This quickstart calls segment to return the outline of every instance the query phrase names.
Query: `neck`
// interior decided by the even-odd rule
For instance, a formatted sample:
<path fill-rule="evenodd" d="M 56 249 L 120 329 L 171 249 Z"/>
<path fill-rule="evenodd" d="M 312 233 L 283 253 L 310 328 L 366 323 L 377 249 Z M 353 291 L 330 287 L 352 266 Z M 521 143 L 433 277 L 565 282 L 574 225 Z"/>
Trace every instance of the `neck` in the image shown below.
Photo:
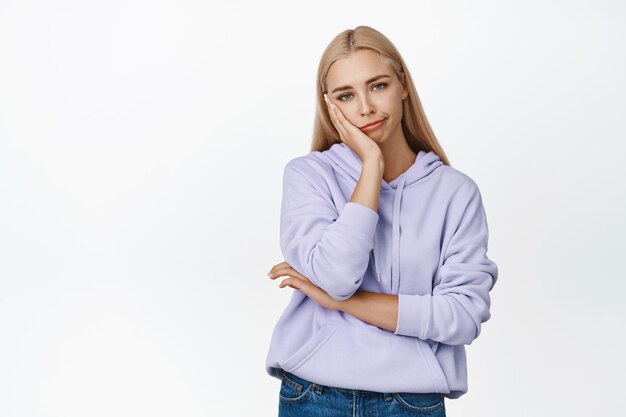
<path fill-rule="evenodd" d="M 384 167 L 383 179 L 387 182 L 391 182 L 411 167 L 415 162 L 417 154 L 409 147 L 400 125 L 398 125 L 398 128 L 394 134 L 382 143 L 379 146 L 382 152 L 384 161 Z"/>

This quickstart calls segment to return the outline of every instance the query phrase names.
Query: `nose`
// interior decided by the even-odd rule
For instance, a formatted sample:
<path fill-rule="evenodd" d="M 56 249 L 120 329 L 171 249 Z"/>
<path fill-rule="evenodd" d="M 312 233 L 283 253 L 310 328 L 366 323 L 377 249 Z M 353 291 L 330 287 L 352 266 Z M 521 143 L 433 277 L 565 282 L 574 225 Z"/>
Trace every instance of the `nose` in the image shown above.
<path fill-rule="evenodd" d="M 374 107 L 370 101 L 370 97 L 366 94 L 365 95 L 361 95 L 360 101 L 359 102 L 361 115 L 365 115 L 373 113 L 375 111 Z"/>

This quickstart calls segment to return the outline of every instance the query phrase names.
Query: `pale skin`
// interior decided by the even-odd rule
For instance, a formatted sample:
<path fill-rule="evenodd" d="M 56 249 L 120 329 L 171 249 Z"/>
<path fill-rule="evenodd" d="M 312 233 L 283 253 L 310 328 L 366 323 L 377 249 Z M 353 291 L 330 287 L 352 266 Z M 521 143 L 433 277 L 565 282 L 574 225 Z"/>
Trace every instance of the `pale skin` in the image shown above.
<path fill-rule="evenodd" d="M 374 52 L 366 49 L 355 52 L 349 56 L 335 61 L 329 69 L 326 80 L 327 90 L 324 96 L 331 121 L 339 134 L 341 141 L 351 148 L 362 160 L 362 173 L 350 200 L 359 203 L 377 211 L 382 179 L 389 182 L 407 170 L 415 161 L 416 155 L 408 145 L 401 127 L 402 102 L 408 95 L 408 91 L 392 70 L 391 66 Z M 398 312 L 398 296 L 394 294 L 384 294 L 359 290 L 351 297 L 342 301 L 335 300 L 286 262 L 282 262 L 273 266 L 268 273 L 270 279 L 289 276 L 279 284 L 280 288 L 289 287 L 300 290 L 324 308 L 342 311 L 370 324 L 392 332 L 396 332 Z M 360 129 L 365 125 L 382 119 L 386 120 L 381 127 L 369 132 Z"/>

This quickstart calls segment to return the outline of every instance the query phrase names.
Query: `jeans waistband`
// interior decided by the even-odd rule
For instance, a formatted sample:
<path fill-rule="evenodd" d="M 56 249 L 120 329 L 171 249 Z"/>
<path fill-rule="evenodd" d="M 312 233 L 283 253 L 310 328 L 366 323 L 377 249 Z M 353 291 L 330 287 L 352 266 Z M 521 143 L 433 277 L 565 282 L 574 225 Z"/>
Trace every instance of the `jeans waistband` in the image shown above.
<path fill-rule="evenodd" d="M 377 394 L 394 394 L 391 392 L 387 392 L 381 393 L 372 391 L 364 390 L 342 388 L 314 383 L 317 385 L 323 387 L 331 388 L 336 391 L 346 394 L 354 395 Z M 301 385 L 306 386 L 313 382 L 298 376 L 289 372 L 283 370 L 283 375 L 287 376 L 291 380 Z M 437 396 L 442 395 L 438 393 L 413 393 L 413 395 L 423 395 L 424 397 Z"/>

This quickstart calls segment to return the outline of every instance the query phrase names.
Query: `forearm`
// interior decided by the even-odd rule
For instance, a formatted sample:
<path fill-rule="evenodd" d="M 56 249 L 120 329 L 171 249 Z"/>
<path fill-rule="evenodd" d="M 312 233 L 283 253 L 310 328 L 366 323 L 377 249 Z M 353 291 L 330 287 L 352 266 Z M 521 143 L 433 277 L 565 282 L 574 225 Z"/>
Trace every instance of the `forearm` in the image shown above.
<path fill-rule="evenodd" d="M 336 309 L 340 310 L 375 326 L 392 332 L 396 331 L 398 312 L 398 296 L 394 294 L 383 294 L 358 290 L 354 295 L 347 299 L 336 303 Z"/>
<path fill-rule="evenodd" d="M 384 167 L 382 156 L 378 155 L 373 155 L 363 162 L 360 178 L 351 196 L 350 201 L 355 202 L 368 207 L 375 211 L 378 211 L 378 204 L 380 197 L 380 191 L 381 183 Z"/>

